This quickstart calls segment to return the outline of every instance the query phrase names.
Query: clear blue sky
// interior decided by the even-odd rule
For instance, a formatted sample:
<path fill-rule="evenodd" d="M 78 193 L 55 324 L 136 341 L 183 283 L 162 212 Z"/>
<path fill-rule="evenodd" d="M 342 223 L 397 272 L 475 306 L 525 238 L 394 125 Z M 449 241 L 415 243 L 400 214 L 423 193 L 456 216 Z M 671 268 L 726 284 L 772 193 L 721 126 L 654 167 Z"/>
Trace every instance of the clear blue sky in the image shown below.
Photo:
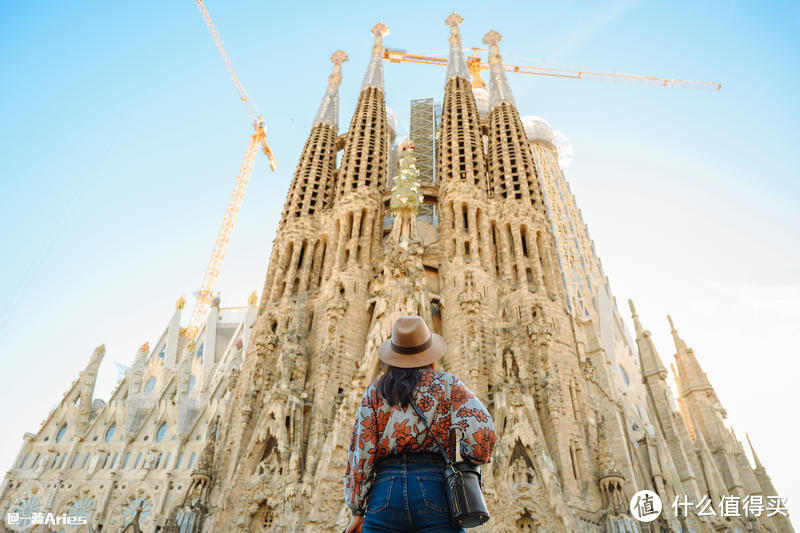
<path fill-rule="evenodd" d="M 263 159 L 258 160 L 218 285 L 224 305 L 243 305 L 250 291 L 261 288 L 275 228 L 296 161 L 325 88 L 330 54 L 341 47 L 351 56 L 343 69 L 340 130 L 346 130 L 371 47 L 370 28 L 380 19 L 392 29 L 385 45 L 415 51 L 446 51 L 448 31 L 442 20 L 455 8 L 463 17 L 464 46 L 481 46 L 481 35 L 493 28 L 504 35 L 501 47 L 507 62 L 580 67 L 723 83 L 720 93 L 517 75 L 510 78 L 521 113 L 541 115 L 571 138 L 577 154 L 568 176 L 625 317 L 627 298 L 633 297 L 667 364 L 673 352 L 665 316 L 669 311 L 711 378 L 741 439 L 749 432 L 780 493 L 800 512 L 799 436 L 787 408 L 798 405 L 800 262 L 798 112 L 800 6 L 786 2 L 500 2 L 304 3 L 208 0 L 207 6 L 246 88 L 263 111 L 280 171 L 270 174 Z M 190 295 L 199 285 L 250 134 L 248 119 L 192 0 L 165 2 L 7 2 L 0 4 L 0 170 L 4 260 L 0 270 L 3 298 L 0 308 L 0 415 L 6 425 L 0 443 L 0 467 L 9 467 L 26 431 L 33 431 L 74 380 L 97 344 L 108 345 L 97 392 L 106 398 L 115 380 L 114 360 L 129 364 L 139 344 L 158 339 L 180 294 Z M 399 115 L 401 134 L 407 129 L 409 98 L 442 97 L 444 69 L 432 66 L 386 64 L 387 100 Z"/>

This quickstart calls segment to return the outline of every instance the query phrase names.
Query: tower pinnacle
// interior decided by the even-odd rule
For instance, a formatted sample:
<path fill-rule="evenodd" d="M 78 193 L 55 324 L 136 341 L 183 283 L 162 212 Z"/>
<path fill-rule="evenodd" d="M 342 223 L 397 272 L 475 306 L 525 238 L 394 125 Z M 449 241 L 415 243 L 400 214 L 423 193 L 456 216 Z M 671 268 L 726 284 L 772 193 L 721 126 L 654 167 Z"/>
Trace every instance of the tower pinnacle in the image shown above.
<path fill-rule="evenodd" d="M 515 106 L 513 95 L 503 67 L 502 57 L 500 53 L 498 44 L 502 38 L 501 34 L 493 30 L 485 34 L 482 41 L 489 46 L 490 93 L 491 99 L 490 109 L 504 102 Z"/>
<path fill-rule="evenodd" d="M 445 19 L 445 23 L 450 27 L 450 35 L 449 39 L 450 49 L 445 83 L 453 77 L 458 77 L 469 80 L 469 74 L 463 52 L 461 37 L 458 26 L 463 22 L 463 18 L 458 14 L 453 12 Z"/>
<path fill-rule="evenodd" d="M 378 89 L 383 92 L 384 88 L 383 61 L 384 48 L 382 40 L 384 36 L 389 35 L 389 28 L 380 21 L 372 28 L 371 32 L 374 36 L 374 40 L 371 57 L 361 88 L 362 92 L 369 87 L 373 87 Z"/>
<path fill-rule="evenodd" d="M 644 329 L 640 321 L 632 300 L 629 299 L 629 304 L 634 322 L 636 334 L 636 341 L 638 348 L 641 368 L 643 377 L 646 378 L 653 374 L 657 374 L 662 378 L 666 378 L 667 372 L 657 352 L 651 337 L 650 331 Z"/>
<path fill-rule="evenodd" d="M 641 336 L 644 330 L 639 319 L 639 317 L 634 305 L 632 299 L 629 299 L 628 301 L 634 323 L 635 330 L 637 337 Z"/>
<path fill-rule="evenodd" d="M 338 90 L 342 79 L 341 68 L 342 64 L 349 59 L 347 54 L 341 50 L 337 50 L 330 58 L 333 65 L 331 72 L 328 78 L 328 86 L 324 97 L 314 120 L 313 125 L 324 123 L 328 123 L 336 130 L 338 130 L 338 108 L 339 94 Z"/>
<path fill-rule="evenodd" d="M 709 390 L 713 392 L 713 388 L 706 374 L 702 369 L 692 348 L 688 348 L 685 342 L 680 338 L 671 317 L 668 317 L 676 350 L 675 356 L 676 366 L 678 370 L 677 379 L 677 383 L 682 395 L 685 395 L 695 390 Z M 715 401 L 718 401 L 714 392 Z"/>
<path fill-rule="evenodd" d="M 763 468 L 763 466 L 760 461 L 755 451 L 751 441 L 749 437 L 749 434 L 745 433 L 748 444 L 751 450 L 751 453 L 753 457 L 753 459 L 756 465 L 756 468 Z"/>
<path fill-rule="evenodd" d="M 670 325 L 671 332 L 675 346 L 677 351 L 684 351 L 688 349 L 684 341 L 680 338 L 672 320 L 670 315 L 667 315 L 667 318 Z"/>

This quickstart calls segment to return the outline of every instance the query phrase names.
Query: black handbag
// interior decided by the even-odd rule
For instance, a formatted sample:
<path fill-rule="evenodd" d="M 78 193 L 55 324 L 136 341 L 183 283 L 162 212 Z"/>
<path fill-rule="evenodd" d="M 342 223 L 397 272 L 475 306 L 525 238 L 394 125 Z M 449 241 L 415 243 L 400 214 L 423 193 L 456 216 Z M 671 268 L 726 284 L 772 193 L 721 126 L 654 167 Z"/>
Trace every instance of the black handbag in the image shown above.
<path fill-rule="evenodd" d="M 482 492 L 480 465 L 473 464 L 467 461 L 452 462 L 440 441 L 431 431 L 424 415 L 412 399 L 411 405 L 435 441 L 447 465 L 442 473 L 445 494 L 448 504 L 451 526 L 461 528 L 472 528 L 480 525 L 488 521 L 490 517 Z"/>

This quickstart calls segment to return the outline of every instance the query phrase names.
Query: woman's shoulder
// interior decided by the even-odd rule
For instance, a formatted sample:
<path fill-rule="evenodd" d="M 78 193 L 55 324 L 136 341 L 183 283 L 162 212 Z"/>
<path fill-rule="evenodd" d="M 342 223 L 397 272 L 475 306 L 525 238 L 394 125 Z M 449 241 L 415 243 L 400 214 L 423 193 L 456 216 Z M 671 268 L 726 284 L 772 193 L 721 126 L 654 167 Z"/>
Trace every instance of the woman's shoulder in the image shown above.
<path fill-rule="evenodd" d="M 426 370 L 433 379 L 449 386 L 457 385 L 461 383 L 461 380 L 454 374 L 445 371 L 439 370 Z"/>

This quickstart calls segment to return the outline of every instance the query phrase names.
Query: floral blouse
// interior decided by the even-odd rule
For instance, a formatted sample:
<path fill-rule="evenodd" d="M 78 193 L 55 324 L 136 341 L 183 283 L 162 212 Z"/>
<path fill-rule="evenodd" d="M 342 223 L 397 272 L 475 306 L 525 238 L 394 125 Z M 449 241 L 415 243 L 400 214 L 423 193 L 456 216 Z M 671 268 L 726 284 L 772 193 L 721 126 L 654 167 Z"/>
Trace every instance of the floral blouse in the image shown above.
<path fill-rule="evenodd" d="M 439 453 L 439 448 L 411 405 L 404 408 L 397 406 L 393 407 L 377 394 L 377 379 L 366 390 L 357 413 L 349 448 L 348 459 L 345 477 L 345 499 L 353 514 L 364 514 L 366 507 L 365 500 L 371 489 L 374 469 L 380 459 L 396 453 L 423 452 Z M 476 464 L 489 463 L 497 437 L 490 414 L 474 393 L 467 388 L 457 376 L 446 372 L 426 369 L 420 371 L 419 384 L 411 398 L 425 415 L 432 433 L 446 446 L 450 459 L 455 460 L 455 430 L 460 429 L 461 456 Z"/>

